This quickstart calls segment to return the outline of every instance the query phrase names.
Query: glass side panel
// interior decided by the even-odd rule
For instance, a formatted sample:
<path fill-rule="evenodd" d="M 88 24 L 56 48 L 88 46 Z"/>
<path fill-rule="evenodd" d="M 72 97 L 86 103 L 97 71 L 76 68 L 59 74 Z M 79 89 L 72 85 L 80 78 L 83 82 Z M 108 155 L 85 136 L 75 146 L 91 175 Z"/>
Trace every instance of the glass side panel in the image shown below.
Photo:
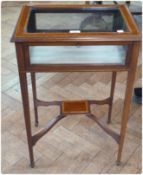
<path fill-rule="evenodd" d="M 36 10 L 32 10 L 29 19 L 27 28 L 27 32 L 35 33 L 42 32 L 66 32 L 70 33 L 91 32 L 125 32 L 129 31 L 125 24 L 124 20 L 119 10 L 117 9 L 107 9 L 105 10 L 96 8 L 96 9 L 89 10 L 83 9 L 58 9 L 60 10 L 54 9 L 48 9 L 41 10 L 43 9 Z"/>
<path fill-rule="evenodd" d="M 33 64 L 105 64 L 115 64 L 124 65 L 125 63 L 126 56 L 127 46 L 109 46 L 105 45 L 107 46 L 65 46 L 67 47 L 61 46 L 31 46 L 29 47 L 30 59 L 30 63 Z"/>

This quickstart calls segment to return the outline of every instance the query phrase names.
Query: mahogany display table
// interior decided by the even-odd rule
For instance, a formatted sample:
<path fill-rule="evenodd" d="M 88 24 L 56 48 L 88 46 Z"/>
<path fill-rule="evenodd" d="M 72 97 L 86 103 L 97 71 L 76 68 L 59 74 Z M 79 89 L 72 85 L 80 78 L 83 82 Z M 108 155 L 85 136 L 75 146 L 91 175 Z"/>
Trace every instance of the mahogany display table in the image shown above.
<path fill-rule="evenodd" d="M 127 7 L 123 5 L 40 5 L 36 6 L 24 6 L 20 16 L 11 41 L 15 43 L 22 96 L 24 113 L 27 136 L 31 167 L 34 167 L 33 147 L 40 138 L 44 135 L 60 120 L 68 115 L 84 114 L 95 122 L 108 134 L 116 141 L 119 147 L 117 158 L 117 164 L 120 163 L 128 119 L 135 75 L 140 45 L 140 35 L 137 27 Z M 82 101 L 55 101 L 42 101 L 37 98 L 36 87 L 35 73 L 40 72 L 99 72 L 112 72 L 112 76 L 110 97 L 100 101 L 87 99 Z M 102 105 L 105 104 L 109 105 L 108 118 L 108 124 L 111 120 L 112 107 L 116 78 L 116 74 L 120 71 L 128 71 L 127 84 L 124 105 L 121 124 L 121 129 L 119 134 L 104 126 L 98 121 L 96 116 L 93 115 L 90 107 L 94 104 Z M 35 117 L 35 125 L 38 126 L 38 117 L 37 108 L 40 106 L 49 106 L 55 105 L 59 106 L 60 111 L 58 116 L 50 121 L 44 129 L 33 135 L 31 131 L 30 112 L 29 105 L 27 79 L 27 73 L 31 72 Z"/>

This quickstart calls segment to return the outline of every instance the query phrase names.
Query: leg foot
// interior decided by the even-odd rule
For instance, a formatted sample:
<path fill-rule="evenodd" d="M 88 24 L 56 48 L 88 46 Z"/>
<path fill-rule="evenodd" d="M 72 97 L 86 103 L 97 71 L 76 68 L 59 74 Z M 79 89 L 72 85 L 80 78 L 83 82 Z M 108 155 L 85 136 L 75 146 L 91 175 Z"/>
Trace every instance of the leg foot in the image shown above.
<path fill-rule="evenodd" d="M 108 117 L 107 122 L 107 124 L 111 124 L 111 119 L 110 121 L 111 117 L 110 119 Z"/>
<path fill-rule="evenodd" d="M 37 122 L 35 122 L 35 127 L 38 127 L 39 123 Z"/>
<path fill-rule="evenodd" d="M 34 161 L 30 163 L 30 167 L 33 168 L 35 167 L 35 165 Z"/>
<path fill-rule="evenodd" d="M 121 161 L 116 161 L 116 165 L 119 166 L 121 165 Z"/>
<path fill-rule="evenodd" d="M 107 124 L 110 124 L 111 122 L 112 121 L 107 119 Z"/>

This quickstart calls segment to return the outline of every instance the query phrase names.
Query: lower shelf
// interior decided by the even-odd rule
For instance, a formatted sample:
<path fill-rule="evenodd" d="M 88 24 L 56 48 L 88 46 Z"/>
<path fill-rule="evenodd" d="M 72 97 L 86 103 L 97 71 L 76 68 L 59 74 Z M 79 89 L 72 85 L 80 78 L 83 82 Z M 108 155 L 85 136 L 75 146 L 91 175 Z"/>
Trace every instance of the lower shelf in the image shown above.
<path fill-rule="evenodd" d="M 88 101 L 66 101 L 62 102 L 62 113 L 65 114 L 84 114 L 89 112 L 89 108 Z"/>

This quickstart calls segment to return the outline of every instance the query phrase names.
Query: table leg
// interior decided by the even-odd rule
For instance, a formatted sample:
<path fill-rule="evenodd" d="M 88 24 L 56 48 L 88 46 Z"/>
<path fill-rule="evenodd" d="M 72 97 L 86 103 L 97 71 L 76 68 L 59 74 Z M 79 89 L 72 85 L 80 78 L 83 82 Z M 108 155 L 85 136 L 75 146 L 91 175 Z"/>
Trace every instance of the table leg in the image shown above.
<path fill-rule="evenodd" d="M 113 72 L 112 75 L 111 87 L 110 96 L 110 101 L 108 114 L 108 118 L 107 123 L 111 123 L 111 117 L 113 102 L 113 100 L 115 88 L 116 78 L 117 73 L 115 72 Z"/>
<path fill-rule="evenodd" d="M 124 106 L 122 117 L 121 127 L 120 136 L 119 148 L 118 153 L 117 161 L 117 165 L 120 165 L 121 157 L 123 146 L 125 136 L 127 125 L 129 115 L 130 109 L 130 105 L 132 97 L 133 84 L 134 80 L 133 76 L 131 72 L 128 73 L 128 77 L 126 91 Z"/>
<path fill-rule="evenodd" d="M 136 72 L 137 63 L 139 51 L 140 45 L 140 43 L 135 43 L 132 49 L 132 59 L 131 57 L 132 62 L 130 64 L 130 70 L 128 71 L 128 75 L 126 89 L 124 105 L 123 111 L 121 124 L 120 137 L 118 153 L 117 160 L 117 165 L 120 165 L 121 158 L 122 152 L 125 136 L 127 125 L 128 120 L 129 116 L 130 108 L 132 97 L 133 88 Z"/>
<path fill-rule="evenodd" d="M 32 72 L 31 75 L 32 88 L 33 98 L 34 107 L 35 119 L 35 126 L 38 127 L 38 122 L 39 124 L 38 119 L 38 111 L 36 103 L 37 96 L 36 87 L 36 81 L 35 76 L 36 76 L 34 72 Z"/>
<path fill-rule="evenodd" d="M 27 77 L 25 72 L 20 72 L 19 74 L 20 82 L 21 90 L 23 105 L 24 116 L 26 129 L 27 136 L 28 142 L 29 153 L 30 159 L 30 166 L 33 167 L 34 167 L 34 159 L 33 152 L 32 139 L 31 124 L 30 117 L 29 102 L 28 92 Z"/>

